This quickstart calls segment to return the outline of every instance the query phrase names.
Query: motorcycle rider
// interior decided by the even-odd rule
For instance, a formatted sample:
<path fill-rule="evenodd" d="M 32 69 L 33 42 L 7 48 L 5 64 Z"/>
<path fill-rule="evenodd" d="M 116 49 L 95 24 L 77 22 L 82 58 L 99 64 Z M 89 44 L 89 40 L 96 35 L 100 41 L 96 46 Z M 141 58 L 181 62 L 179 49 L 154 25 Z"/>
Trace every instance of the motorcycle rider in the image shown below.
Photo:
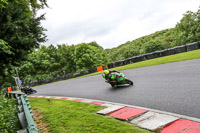
<path fill-rule="evenodd" d="M 104 70 L 104 75 L 103 76 L 106 80 L 110 82 L 115 82 L 113 83 L 117 82 L 120 76 L 120 72 L 115 70 Z M 114 74 L 116 75 L 113 75 Z"/>
<path fill-rule="evenodd" d="M 33 89 L 29 86 L 22 86 L 21 89 L 22 92 L 26 94 L 30 94 L 38 92 L 37 91 Z"/>

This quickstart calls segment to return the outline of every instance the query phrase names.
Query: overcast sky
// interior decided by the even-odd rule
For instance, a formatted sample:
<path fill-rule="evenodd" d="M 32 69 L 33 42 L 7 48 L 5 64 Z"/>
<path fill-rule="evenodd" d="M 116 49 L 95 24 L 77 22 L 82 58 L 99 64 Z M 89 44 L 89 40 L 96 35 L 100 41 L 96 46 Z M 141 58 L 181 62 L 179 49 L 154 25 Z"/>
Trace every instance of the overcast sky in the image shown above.
<path fill-rule="evenodd" d="M 95 41 L 104 48 L 111 48 L 119 46 L 119 45 L 143 36 L 148 35 L 157 31 L 169 28 L 173 28 L 180 20 L 185 12 L 189 10 L 195 12 L 197 11 L 200 5 L 200 0 L 47 0 L 50 8 L 45 9 L 41 12 L 46 13 L 46 20 L 42 22 L 42 26 L 48 30 L 46 33 L 49 40 L 44 44 L 48 46 L 51 44 L 55 45 L 64 43 L 69 45 L 74 44 L 78 44 L 83 42 L 87 43 Z"/>

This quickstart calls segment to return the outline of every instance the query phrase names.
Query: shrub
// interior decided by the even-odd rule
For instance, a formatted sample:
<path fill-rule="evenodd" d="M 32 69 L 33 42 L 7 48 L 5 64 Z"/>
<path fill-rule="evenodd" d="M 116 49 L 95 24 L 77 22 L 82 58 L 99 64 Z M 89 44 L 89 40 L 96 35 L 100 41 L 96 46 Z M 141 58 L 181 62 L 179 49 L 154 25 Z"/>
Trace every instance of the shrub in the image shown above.
<path fill-rule="evenodd" d="M 13 98 L 11 99 L 4 98 L 3 94 L 0 91 L 0 132 L 5 133 L 17 133 L 15 132 L 21 129 L 21 128 L 19 120 L 17 116 L 17 114 L 18 112 L 16 99 Z"/>

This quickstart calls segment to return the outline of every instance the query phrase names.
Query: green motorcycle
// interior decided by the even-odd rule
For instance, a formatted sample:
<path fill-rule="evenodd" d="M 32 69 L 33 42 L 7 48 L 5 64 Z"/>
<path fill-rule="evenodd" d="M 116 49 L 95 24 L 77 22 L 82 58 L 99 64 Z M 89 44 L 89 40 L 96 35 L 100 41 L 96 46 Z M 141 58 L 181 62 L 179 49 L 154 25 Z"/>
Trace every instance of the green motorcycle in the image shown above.
<path fill-rule="evenodd" d="M 104 79 L 105 78 L 106 80 L 105 82 L 109 83 L 112 87 L 119 86 L 120 85 L 124 85 L 128 84 L 129 85 L 133 85 L 133 81 L 129 80 L 131 79 L 126 78 L 124 74 L 122 73 L 112 73 L 111 77 L 109 79 L 106 79 L 105 77 L 105 74 L 102 75 Z"/>

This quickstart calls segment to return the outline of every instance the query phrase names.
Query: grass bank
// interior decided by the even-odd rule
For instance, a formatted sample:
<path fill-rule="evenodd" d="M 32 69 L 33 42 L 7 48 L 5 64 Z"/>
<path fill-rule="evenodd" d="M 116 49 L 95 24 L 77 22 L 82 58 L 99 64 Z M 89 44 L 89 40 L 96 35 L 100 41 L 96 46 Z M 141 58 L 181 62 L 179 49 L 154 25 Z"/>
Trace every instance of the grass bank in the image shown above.
<path fill-rule="evenodd" d="M 141 129 L 125 122 L 120 121 L 110 117 L 104 116 L 99 115 L 95 113 L 99 110 L 104 108 L 105 107 L 93 105 L 91 104 L 65 100 L 53 99 L 31 98 L 29 98 L 33 111 L 34 110 L 41 112 L 42 116 L 42 121 L 46 123 L 49 131 L 53 133 L 149 133 L 149 131 Z"/>

